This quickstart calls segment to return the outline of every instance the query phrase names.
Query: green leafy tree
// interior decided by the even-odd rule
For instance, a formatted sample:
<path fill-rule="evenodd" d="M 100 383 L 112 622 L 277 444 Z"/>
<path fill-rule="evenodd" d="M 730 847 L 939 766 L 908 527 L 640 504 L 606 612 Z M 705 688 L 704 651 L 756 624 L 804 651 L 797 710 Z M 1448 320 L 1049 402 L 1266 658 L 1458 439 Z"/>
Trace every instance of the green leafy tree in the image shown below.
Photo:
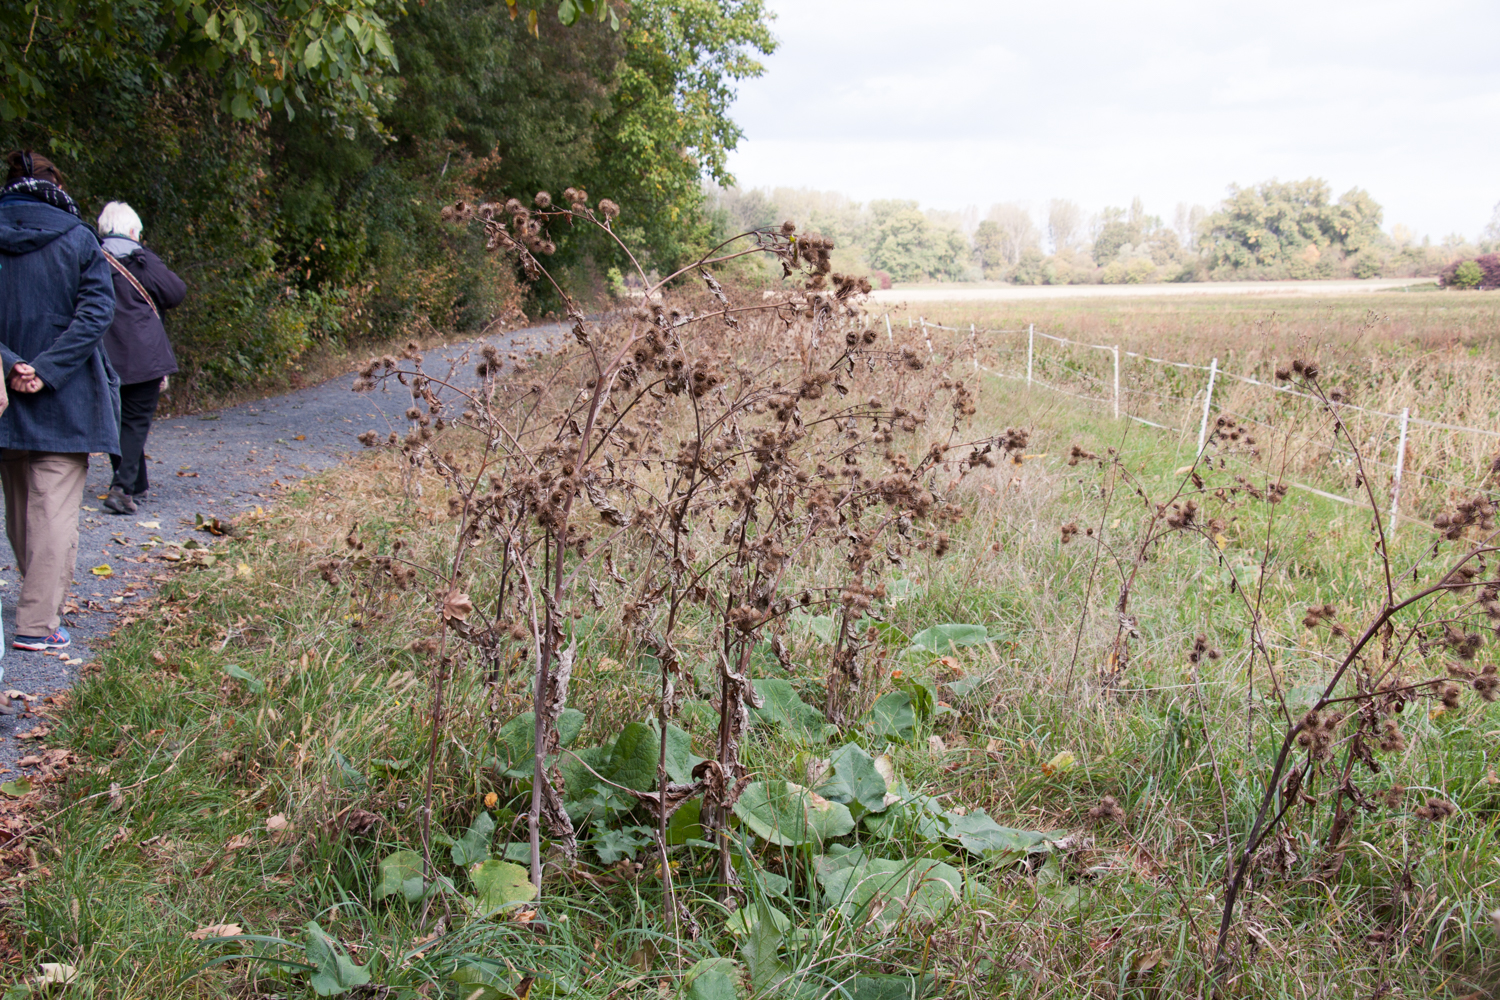
<path fill-rule="evenodd" d="M 1203 241 L 1211 267 L 1229 270 L 1256 268 L 1271 276 L 1312 277 L 1323 272 L 1343 255 L 1353 255 L 1380 245 L 1381 207 L 1365 192 L 1356 187 L 1333 202 L 1328 184 L 1319 178 L 1290 182 L 1267 181 L 1249 188 L 1232 187 L 1222 207 L 1205 220 Z"/>
<path fill-rule="evenodd" d="M 965 276 L 969 245 L 958 231 L 935 228 L 914 202 L 900 203 L 903 207 L 891 210 L 892 203 L 876 202 L 871 205 L 872 213 L 882 219 L 875 231 L 869 253 L 871 266 L 888 273 L 895 281 L 960 280 Z"/>

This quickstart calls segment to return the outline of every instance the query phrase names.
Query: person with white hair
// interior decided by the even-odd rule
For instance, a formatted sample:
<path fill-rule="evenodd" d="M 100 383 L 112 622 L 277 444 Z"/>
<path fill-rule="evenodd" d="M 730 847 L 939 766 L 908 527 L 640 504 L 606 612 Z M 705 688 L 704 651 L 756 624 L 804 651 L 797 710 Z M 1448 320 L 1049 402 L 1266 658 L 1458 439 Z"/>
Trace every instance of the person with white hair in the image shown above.
<path fill-rule="evenodd" d="M 105 206 L 97 219 L 104 252 L 112 270 L 116 304 L 113 324 L 103 339 L 111 364 L 120 376 L 120 454 L 112 457 L 114 476 L 102 507 L 114 514 L 131 514 L 149 486 L 144 448 L 166 378 L 179 370 L 160 314 L 180 304 L 187 293 L 185 284 L 156 254 L 142 245 L 142 224 L 138 215 L 126 202 L 112 201 Z"/>

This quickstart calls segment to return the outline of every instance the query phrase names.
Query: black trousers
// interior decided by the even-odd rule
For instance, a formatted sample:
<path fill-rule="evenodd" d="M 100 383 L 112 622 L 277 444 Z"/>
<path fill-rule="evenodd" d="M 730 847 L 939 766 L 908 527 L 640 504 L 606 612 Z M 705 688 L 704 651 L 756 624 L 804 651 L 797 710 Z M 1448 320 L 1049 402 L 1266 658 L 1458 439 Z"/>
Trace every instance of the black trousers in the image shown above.
<path fill-rule="evenodd" d="M 148 478 L 144 450 L 160 394 L 160 379 L 120 386 L 121 405 L 120 456 L 111 456 L 114 474 L 111 486 L 118 486 L 127 494 L 136 495 L 148 491 Z"/>

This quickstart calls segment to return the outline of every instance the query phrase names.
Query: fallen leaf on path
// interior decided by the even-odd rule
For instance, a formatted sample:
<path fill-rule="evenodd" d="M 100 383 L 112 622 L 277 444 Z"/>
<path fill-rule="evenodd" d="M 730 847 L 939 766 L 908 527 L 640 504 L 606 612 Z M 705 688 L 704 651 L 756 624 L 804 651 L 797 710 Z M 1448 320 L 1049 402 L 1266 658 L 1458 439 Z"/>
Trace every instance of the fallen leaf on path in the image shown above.
<path fill-rule="evenodd" d="M 34 766 L 43 763 L 43 758 L 34 754 L 24 756 L 15 762 L 16 766 L 21 767 L 25 767 Z"/>
<path fill-rule="evenodd" d="M 29 778 L 22 777 L 11 781 L 0 784 L 0 792 L 11 797 L 21 797 L 33 791 Z"/>
<path fill-rule="evenodd" d="M 201 941 L 217 938 L 236 936 L 243 934 L 243 929 L 240 925 L 229 923 L 205 926 L 187 933 L 187 937 L 192 940 Z"/>
<path fill-rule="evenodd" d="M 113 568 L 108 564 L 102 564 L 91 569 L 91 573 L 97 577 L 106 578 L 113 576 Z"/>
<path fill-rule="evenodd" d="M 50 734 L 50 727 L 42 726 L 38 726 L 23 734 L 19 734 L 16 738 L 22 740 L 40 739 Z"/>
<path fill-rule="evenodd" d="M 195 472 L 185 471 L 178 470 L 176 475 L 180 477 L 196 478 L 199 477 L 199 473 Z"/>
<path fill-rule="evenodd" d="M 302 434 L 294 436 L 293 440 L 299 441 L 303 441 L 306 439 L 306 435 Z"/>
<path fill-rule="evenodd" d="M 137 521 L 138 526 L 148 529 L 154 529 L 152 530 L 160 529 L 160 521 Z"/>

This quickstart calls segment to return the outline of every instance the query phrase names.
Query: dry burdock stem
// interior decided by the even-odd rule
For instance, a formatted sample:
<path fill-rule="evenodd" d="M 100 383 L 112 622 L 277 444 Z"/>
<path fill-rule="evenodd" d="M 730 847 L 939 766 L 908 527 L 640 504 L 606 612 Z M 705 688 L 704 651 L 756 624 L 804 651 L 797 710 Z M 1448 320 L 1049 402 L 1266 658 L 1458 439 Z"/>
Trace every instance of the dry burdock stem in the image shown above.
<path fill-rule="evenodd" d="M 568 852 L 574 835 L 561 804 L 560 774 L 542 764 L 557 748 L 556 722 L 565 705 L 570 674 L 602 650 L 578 650 L 569 625 L 584 614 L 605 618 L 619 661 L 650 653 L 661 666 L 656 721 L 663 731 L 688 693 L 717 699 L 721 709 L 715 753 L 685 785 L 668 780 L 663 747 L 655 793 L 634 793 L 655 814 L 661 853 L 670 812 L 701 794 L 704 829 L 720 843 L 720 873 L 726 897 L 736 886 L 725 832 L 731 807 L 749 779 L 740 752 L 754 695 L 751 652 L 763 640 L 779 651 L 784 619 L 795 609 L 825 610 L 841 623 L 827 678 L 828 712 L 834 718 L 863 700 L 862 658 L 868 639 L 855 625 L 882 593 L 886 567 L 942 556 L 948 537 L 938 529 L 964 513 L 943 491 L 969 472 L 1021 454 L 1027 434 L 1012 430 L 997 438 L 967 439 L 973 390 L 915 343 L 882 344 L 861 314 L 867 281 L 831 273 L 831 241 L 791 225 L 741 235 L 655 284 L 636 268 L 643 292 L 629 317 L 603 326 L 588 322 L 541 263 L 555 248 L 554 233 L 592 225 L 630 253 L 611 228 L 620 207 L 570 187 L 558 208 L 545 191 L 529 199 L 443 209 L 455 225 L 481 220 L 491 249 L 509 256 L 529 279 L 549 282 L 567 305 L 573 341 L 534 372 L 524 372 L 486 345 L 478 362 L 479 388 L 461 391 L 450 376 L 429 373 L 414 348 L 367 364 L 356 389 L 399 383 L 412 396 L 409 433 L 398 441 L 413 492 L 427 475 L 441 479 L 457 529 L 445 564 L 417 566 L 435 597 L 434 687 L 427 809 L 443 720 L 442 677 L 472 655 L 491 670 L 530 659 L 535 672 L 536 754 L 530 822 L 532 878 L 540 885 L 539 830 L 544 824 Z M 794 281 L 783 294 L 739 304 L 719 285 L 712 268 L 746 254 L 771 254 Z M 697 679 L 675 644 L 686 619 L 698 637 L 711 636 L 716 691 L 694 691 Z M 371 563 L 377 576 L 409 564 L 393 555 Z M 679 919 L 668 864 L 661 865 L 669 911 Z M 680 278 L 691 290 L 665 301 L 662 290 Z"/>
<path fill-rule="evenodd" d="M 1476 665 L 1488 632 L 1500 633 L 1500 581 L 1494 567 L 1497 503 L 1493 491 L 1477 490 L 1434 518 L 1435 542 L 1414 565 L 1395 565 L 1387 547 L 1387 529 L 1358 444 L 1340 419 L 1338 401 L 1318 384 L 1318 364 L 1299 359 L 1276 374 L 1323 401 L 1325 429 L 1352 451 L 1371 517 L 1370 535 L 1384 579 L 1374 607 L 1342 609 L 1329 602 L 1309 606 L 1302 621 L 1307 637 L 1334 645 L 1336 663 L 1312 708 L 1294 712 L 1288 705 L 1273 667 L 1260 603 L 1269 568 L 1263 561 L 1256 580 L 1234 580 L 1250 624 L 1252 682 L 1257 662 L 1272 685 L 1284 731 L 1256 817 L 1244 840 L 1232 851 L 1217 946 L 1220 973 L 1227 971 L 1235 956 L 1229 940 L 1237 897 L 1257 864 L 1274 869 L 1282 836 L 1278 828 L 1303 813 L 1315 825 L 1319 808 L 1330 810 L 1327 829 L 1311 832 L 1325 853 L 1321 878 L 1336 879 L 1342 863 L 1346 836 L 1359 811 L 1400 804 L 1399 788 L 1365 791 L 1357 781 L 1361 772 L 1373 775 L 1381 770 L 1380 754 L 1399 753 L 1406 745 L 1399 718 L 1411 703 L 1436 702 L 1451 710 L 1469 693 L 1489 702 L 1500 696 L 1500 681 L 1495 664 Z M 1239 475 L 1216 488 L 1204 477 L 1224 473 L 1225 464 L 1206 452 L 1167 503 L 1154 506 L 1165 530 L 1146 533 L 1152 545 L 1172 531 L 1196 534 L 1211 542 L 1216 522 L 1258 503 L 1263 509 L 1268 540 L 1275 533 L 1277 504 L 1287 491 L 1277 480 L 1259 486 Z M 1431 797 L 1411 812 L 1415 818 L 1438 823 L 1458 811 L 1447 799 Z M 1217 423 L 1210 448 L 1233 440 L 1234 419 L 1225 415 Z M 1200 635 L 1193 647 L 1192 662 L 1216 653 Z M 1498 464 L 1481 471 L 1480 478 L 1492 487 Z M 1129 587 L 1119 601 L 1122 620 Z M 1274 832 L 1277 844 L 1261 848 Z M 1205 503 L 1217 517 L 1205 519 Z M 1308 794 L 1315 785 L 1324 795 Z"/>

